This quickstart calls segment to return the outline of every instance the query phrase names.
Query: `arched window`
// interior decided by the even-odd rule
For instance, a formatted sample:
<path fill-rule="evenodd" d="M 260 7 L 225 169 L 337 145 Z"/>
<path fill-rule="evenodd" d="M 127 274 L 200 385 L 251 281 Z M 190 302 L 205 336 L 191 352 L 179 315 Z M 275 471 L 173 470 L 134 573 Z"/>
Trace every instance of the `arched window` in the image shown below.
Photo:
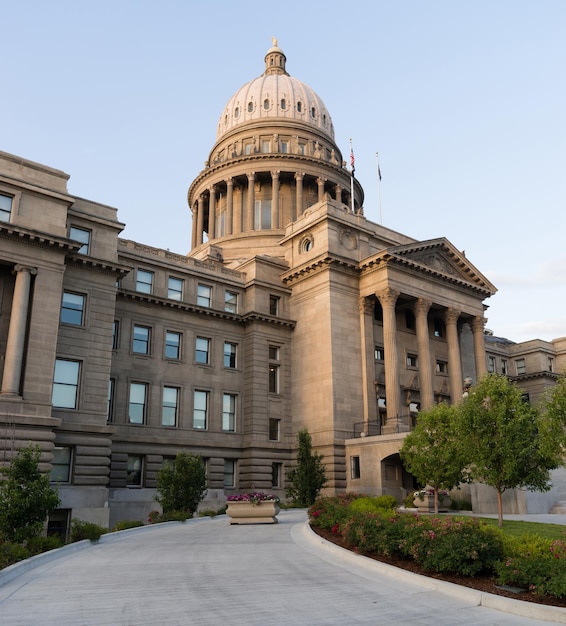
<path fill-rule="evenodd" d="M 253 112 L 254 107 L 252 102 L 251 100 L 248 104 L 247 109 L 249 113 Z"/>
<path fill-rule="evenodd" d="M 263 106 L 264 110 L 268 110 L 270 106 L 270 102 L 268 98 L 264 99 Z"/>
<path fill-rule="evenodd" d="M 285 110 L 286 108 L 286 101 L 285 99 L 281 99 L 281 101 L 280 106 L 282 110 Z"/>
<path fill-rule="evenodd" d="M 299 102 L 297 102 L 297 110 L 300 114 L 302 111 L 302 104 L 299 100 Z"/>
<path fill-rule="evenodd" d="M 240 114 L 240 108 L 238 107 L 236 107 L 234 113 L 235 118 L 239 118 Z"/>

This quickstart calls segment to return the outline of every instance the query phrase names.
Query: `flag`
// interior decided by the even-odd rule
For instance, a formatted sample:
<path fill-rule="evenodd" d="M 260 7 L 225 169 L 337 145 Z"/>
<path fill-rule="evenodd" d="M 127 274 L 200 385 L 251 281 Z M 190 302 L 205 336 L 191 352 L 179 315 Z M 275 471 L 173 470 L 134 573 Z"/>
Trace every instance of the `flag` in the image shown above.
<path fill-rule="evenodd" d="M 355 159 L 353 151 L 353 148 L 351 148 L 350 159 L 352 174 L 355 170 Z"/>
<path fill-rule="evenodd" d="M 378 157 L 378 152 L 376 152 L 377 171 L 378 176 L 378 180 L 381 181 L 382 179 Z"/>

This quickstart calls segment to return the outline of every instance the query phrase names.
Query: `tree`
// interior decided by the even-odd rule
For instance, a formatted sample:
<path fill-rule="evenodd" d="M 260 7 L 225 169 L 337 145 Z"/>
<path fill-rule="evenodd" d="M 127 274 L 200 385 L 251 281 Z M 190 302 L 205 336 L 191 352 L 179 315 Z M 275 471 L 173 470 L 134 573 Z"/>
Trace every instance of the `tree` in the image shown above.
<path fill-rule="evenodd" d="M 316 452 L 312 452 L 312 438 L 307 429 L 298 430 L 297 437 L 298 447 L 297 466 L 290 470 L 287 477 L 290 485 L 287 489 L 287 495 L 297 506 L 307 507 L 313 504 L 322 488 L 327 481 L 325 468 L 322 462 L 324 456 Z"/>
<path fill-rule="evenodd" d="M 171 465 L 166 465 L 157 473 L 157 494 L 156 499 L 162 506 L 164 513 L 168 513 L 172 511 L 186 511 L 194 515 L 207 490 L 207 484 L 206 469 L 201 457 L 181 452 L 176 457 Z"/>
<path fill-rule="evenodd" d="M 455 415 L 455 407 L 442 403 L 431 408 L 419 414 L 416 428 L 406 438 L 400 451 L 400 455 L 407 470 L 423 485 L 430 485 L 434 491 L 434 512 L 438 514 L 439 504 L 438 493 L 440 489 L 450 490 L 465 479 L 463 472 L 465 465 L 454 427 Z"/>
<path fill-rule="evenodd" d="M 1 470 L 5 477 L 4 481 L 0 483 L 0 531 L 5 538 L 12 542 L 21 543 L 41 534 L 47 517 L 61 503 L 56 490 L 50 486 L 49 476 L 41 473 L 39 466 L 41 451 L 39 446 L 29 446 L 19 450 L 9 466 Z"/>
<path fill-rule="evenodd" d="M 487 374 L 476 387 L 471 388 L 469 395 L 458 407 L 458 432 L 468 464 L 469 479 L 484 483 L 493 487 L 497 493 L 499 527 L 503 526 L 502 493 L 508 489 L 523 488 L 545 491 L 550 489 L 550 471 L 561 465 L 561 443 L 553 435 L 552 423 L 523 399 L 521 390 L 504 376 L 496 374 Z"/>
<path fill-rule="evenodd" d="M 549 426 L 555 429 L 555 436 L 560 437 L 562 440 L 566 431 L 566 374 L 562 374 L 558 379 L 555 386 L 546 394 L 543 400 L 543 412 L 549 422 Z"/>

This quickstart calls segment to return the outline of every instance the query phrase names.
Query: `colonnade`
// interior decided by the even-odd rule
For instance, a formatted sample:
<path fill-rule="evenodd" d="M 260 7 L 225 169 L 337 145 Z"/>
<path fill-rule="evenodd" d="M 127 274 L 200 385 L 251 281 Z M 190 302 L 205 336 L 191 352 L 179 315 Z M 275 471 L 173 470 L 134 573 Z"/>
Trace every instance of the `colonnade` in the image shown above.
<path fill-rule="evenodd" d="M 19 265 L 15 265 L 14 272 L 16 277 L 12 303 L 1 389 L 0 395 L 7 397 L 19 397 L 21 393 L 21 381 L 24 358 L 25 345 L 32 278 L 37 272 L 35 268 Z"/>
<path fill-rule="evenodd" d="M 387 288 L 375 294 L 383 310 L 383 330 L 385 385 L 385 394 L 388 425 L 384 432 L 397 430 L 398 425 L 396 421 L 403 416 L 401 389 L 401 359 L 397 328 L 397 302 L 401 292 Z M 416 341 L 418 364 L 420 404 L 422 411 L 433 406 L 435 400 L 433 355 L 431 349 L 429 323 L 428 315 L 433 303 L 425 298 L 417 298 L 414 302 Z M 364 397 L 364 422 L 377 420 L 378 412 L 374 388 L 375 380 L 373 321 L 374 317 L 374 300 L 363 297 L 360 304 L 360 322 L 363 354 L 362 369 L 364 377 L 363 393 Z M 444 318 L 448 356 L 448 370 L 449 390 L 451 403 L 456 403 L 462 398 L 463 380 L 458 324 L 463 312 L 449 307 L 444 309 Z M 485 320 L 482 315 L 466 315 L 466 321 L 470 321 L 473 337 L 476 381 L 486 373 L 484 337 L 484 328 Z"/>

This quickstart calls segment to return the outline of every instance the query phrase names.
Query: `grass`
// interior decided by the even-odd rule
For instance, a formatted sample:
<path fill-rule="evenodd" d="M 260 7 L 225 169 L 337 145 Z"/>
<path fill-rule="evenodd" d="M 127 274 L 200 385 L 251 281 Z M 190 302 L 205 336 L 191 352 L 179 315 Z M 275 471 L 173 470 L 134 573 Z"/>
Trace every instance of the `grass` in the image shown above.
<path fill-rule="evenodd" d="M 503 531 L 506 535 L 520 537 L 526 534 L 537 535 L 540 537 L 552 540 L 559 539 L 565 540 L 566 536 L 566 526 L 557 524 L 512 520 L 507 520 L 503 519 Z M 494 518 L 485 518 L 477 516 L 484 523 L 497 528 L 498 520 Z"/>

